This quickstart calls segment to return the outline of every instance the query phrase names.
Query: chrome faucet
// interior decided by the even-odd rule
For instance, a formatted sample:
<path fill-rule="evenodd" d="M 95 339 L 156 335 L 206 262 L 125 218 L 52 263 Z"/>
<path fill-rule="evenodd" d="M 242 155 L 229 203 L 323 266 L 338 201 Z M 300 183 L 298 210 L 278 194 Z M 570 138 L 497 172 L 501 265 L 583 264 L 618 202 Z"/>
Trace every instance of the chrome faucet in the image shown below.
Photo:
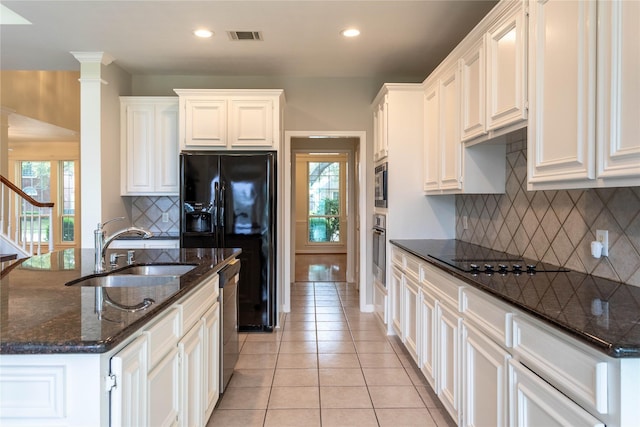
<path fill-rule="evenodd" d="M 104 227 L 111 222 L 124 220 L 124 217 L 118 217 L 105 222 L 106 223 L 98 223 L 96 230 L 94 230 L 95 265 L 94 271 L 98 273 L 105 271 L 105 256 L 106 250 L 113 240 L 125 234 L 138 234 L 144 239 L 152 237 L 153 233 L 142 228 L 133 226 L 118 231 L 107 237 L 105 237 Z"/>

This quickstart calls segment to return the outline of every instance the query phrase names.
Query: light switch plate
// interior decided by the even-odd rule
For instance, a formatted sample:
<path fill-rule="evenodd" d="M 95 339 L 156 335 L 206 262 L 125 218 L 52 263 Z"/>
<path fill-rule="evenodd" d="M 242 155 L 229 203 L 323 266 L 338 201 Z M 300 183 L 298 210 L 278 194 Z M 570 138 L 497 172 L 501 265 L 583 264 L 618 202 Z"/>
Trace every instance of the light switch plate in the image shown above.
<path fill-rule="evenodd" d="M 169 222 L 169 214 L 168 212 L 164 212 L 163 214 L 162 212 L 162 222 L 165 223 Z"/>
<path fill-rule="evenodd" d="M 603 246 L 602 251 L 602 256 L 608 256 L 608 231 L 606 230 L 596 230 L 596 240 L 600 242 Z"/>

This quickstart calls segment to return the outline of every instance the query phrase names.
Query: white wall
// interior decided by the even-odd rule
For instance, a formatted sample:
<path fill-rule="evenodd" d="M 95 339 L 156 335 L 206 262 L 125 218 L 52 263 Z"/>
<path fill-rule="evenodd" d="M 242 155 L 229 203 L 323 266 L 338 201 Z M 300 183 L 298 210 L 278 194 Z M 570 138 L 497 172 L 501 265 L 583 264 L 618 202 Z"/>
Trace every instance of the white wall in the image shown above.
<path fill-rule="evenodd" d="M 102 209 L 101 216 L 103 222 L 116 217 L 125 216 L 125 220 L 107 227 L 106 230 L 108 234 L 131 224 L 130 212 L 129 199 L 120 197 L 120 107 L 119 96 L 131 93 L 131 75 L 126 72 L 115 63 L 109 65 L 102 67 L 102 78 L 107 84 L 103 84 L 101 94 L 101 135 Z M 88 167 L 82 163 L 81 167 Z"/>

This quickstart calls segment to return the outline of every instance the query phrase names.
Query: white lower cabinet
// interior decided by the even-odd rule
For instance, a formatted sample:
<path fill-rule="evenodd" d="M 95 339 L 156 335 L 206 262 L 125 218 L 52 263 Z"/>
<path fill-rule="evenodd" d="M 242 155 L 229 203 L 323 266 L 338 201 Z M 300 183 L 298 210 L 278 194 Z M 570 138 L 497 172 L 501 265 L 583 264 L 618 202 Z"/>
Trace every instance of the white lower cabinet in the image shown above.
<path fill-rule="evenodd" d="M 401 340 L 403 339 L 402 330 L 402 308 L 403 284 L 402 271 L 395 265 L 393 265 L 390 277 L 390 289 L 389 289 L 391 301 L 390 302 L 390 312 L 389 333 L 395 333 Z"/>
<path fill-rule="evenodd" d="M 436 301 L 434 296 L 424 288 L 420 292 L 420 319 L 421 325 L 419 345 L 419 357 L 420 361 L 419 366 L 421 371 L 433 389 L 437 392 L 435 377 L 436 345 L 434 325 L 436 318 Z"/>
<path fill-rule="evenodd" d="M 181 375 L 182 381 L 181 388 L 181 409 L 180 426 L 200 426 L 204 424 L 202 418 L 203 414 L 204 386 L 204 321 L 198 321 L 179 343 L 179 350 L 181 361 Z"/>
<path fill-rule="evenodd" d="M 115 387 L 111 390 L 110 421 L 111 427 L 128 426 L 143 426 L 148 424 L 147 419 L 147 362 L 148 357 L 147 344 L 147 339 L 145 335 L 141 335 L 111 358 L 111 373 L 110 378 L 115 381 Z"/>
<path fill-rule="evenodd" d="M 147 381 L 148 398 L 150 411 L 149 412 L 149 426 L 157 426 L 161 427 L 178 425 L 179 405 L 179 386 L 180 372 L 179 355 L 178 348 L 174 347 L 170 351 L 148 374 Z"/>
<path fill-rule="evenodd" d="M 526 367 L 515 360 L 509 361 L 510 380 L 511 384 L 510 389 L 511 393 L 510 398 L 511 415 L 509 426 L 542 426 L 546 427 L 563 426 L 583 426 L 604 427 L 605 425 L 574 402 L 551 386 Z"/>
<path fill-rule="evenodd" d="M 602 426 L 627 427 L 634 426 L 640 414 L 640 407 L 628 399 L 637 400 L 637 385 L 640 381 L 640 361 L 636 359 L 613 359 L 503 301 L 469 285 L 407 252 L 393 246 L 390 295 L 399 304 L 391 303 L 393 329 L 399 328 L 403 344 L 457 426 Z"/>
<path fill-rule="evenodd" d="M 466 426 L 508 426 L 508 398 L 507 394 L 508 386 L 508 363 L 511 355 L 472 326 L 465 323 L 463 325 L 463 390 L 462 409 L 463 417 L 462 424 Z"/>
<path fill-rule="evenodd" d="M 419 289 L 418 285 L 410 276 L 405 276 L 403 290 L 403 334 L 405 346 L 416 363 L 418 363 L 418 341 L 421 325 L 419 321 L 420 310 Z"/>
<path fill-rule="evenodd" d="M 214 275 L 186 298 L 167 310 L 138 336 L 110 359 L 110 377 L 113 385 L 110 394 L 110 426 L 205 426 L 213 410 L 219 396 L 219 362 L 220 314 L 218 296 L 218 275 Z"/>
<path fill-rule="evenodd" d="M 220 362 L 219 358 L 221 341 L 220 330 L 220 304 L 216 302 L 205 314 L 203 318 L 204 323 L 205 343 L 204 349 L 205 351 L 205 379 L 204 390 L 205 388 L 204 417 L 203 422 L 205 423 L 210 417 L 218 400 L 220 392 Z"/>
<path fill-rule="evenodd" d="M 374 293 L 374 313 L 385 330 L 386 330 L 388 322 L 388 295 L 386 287 L 381 283 L 377 280 L 375 280 L 373 289 Z"/>
<path fill-rule="evenodd" d="M 440 399 L 444 407 L 454 420 L 459 424 L 460 380 L 460 366 L 461 358 L 460 345 L 461 317 L 457 312 L 438 302 L 436 306 L 436 318 L 437 360 L 438 364 L 436 377 L 437 387 L 436 393 Z"/>

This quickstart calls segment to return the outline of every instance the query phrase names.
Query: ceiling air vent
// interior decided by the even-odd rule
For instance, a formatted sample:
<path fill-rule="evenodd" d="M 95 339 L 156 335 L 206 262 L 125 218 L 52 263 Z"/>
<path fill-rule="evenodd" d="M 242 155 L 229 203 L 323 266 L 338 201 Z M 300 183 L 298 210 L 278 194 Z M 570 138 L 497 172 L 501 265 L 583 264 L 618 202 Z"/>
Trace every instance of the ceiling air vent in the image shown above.
<path fill-rule="evenodd" d="M 263 40 L 261 32 L 257 31 L 228 31 L 228 34 L 231 40 L 254 40 L 259 41 Z"/>

